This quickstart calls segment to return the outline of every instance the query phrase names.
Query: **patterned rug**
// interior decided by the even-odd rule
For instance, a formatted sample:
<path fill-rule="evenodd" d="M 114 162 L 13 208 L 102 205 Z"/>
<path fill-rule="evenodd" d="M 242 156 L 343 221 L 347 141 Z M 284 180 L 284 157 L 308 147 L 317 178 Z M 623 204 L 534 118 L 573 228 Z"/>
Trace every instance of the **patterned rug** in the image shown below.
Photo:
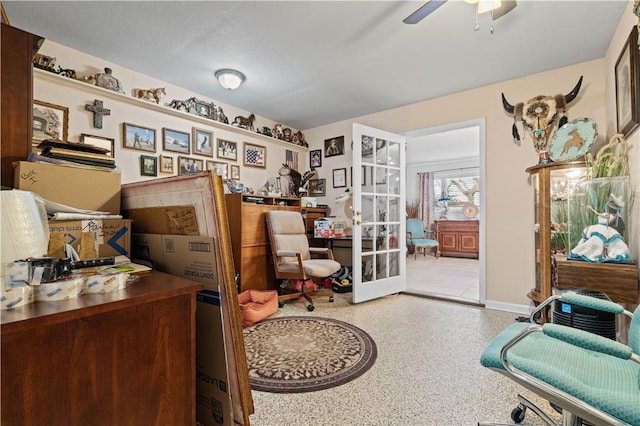
<path fill-rule="evenodd" d="M 355 379 L 367 371 L 375 362 L 377 355 L 376 344 L 366 332 L 350 324 L 332 319 L 316 317 L 293 316 L 268 319 L 243 330 L 251 385 L 252 389 L 266 392 L 289 393 L 309 392 L 338 386 Z"/>

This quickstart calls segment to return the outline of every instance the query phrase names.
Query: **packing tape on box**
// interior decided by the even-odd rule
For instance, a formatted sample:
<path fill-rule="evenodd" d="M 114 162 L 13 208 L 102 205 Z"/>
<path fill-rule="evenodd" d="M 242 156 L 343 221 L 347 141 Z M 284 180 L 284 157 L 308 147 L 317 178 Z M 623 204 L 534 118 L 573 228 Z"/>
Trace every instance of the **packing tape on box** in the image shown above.
<path fill-rule="evenodd" d="M 35 292 L 35 301 L 49 301 L 70 299 L 79 297 L 85 289 L 86 278 L 73 278 L 69 280 L 64 280 L 48 283 L 44 283 L 33 287 Z"/>
<path fill-rule="evenodd" d="M 6 288 L 3 287 L 0 293 L 0 309 L 11 309 L 21 307 L 33 302 L 34 300 L 34 293 L 32 287 L 25 285 L 21 285 L 19 286 L 14 286 Z"/>
<path fill-rule="evenodd" d="M 85 284 L 84 290 L 84 294 L 107 293 L 126 288 L 127 283 L 128 273 L 118 273 L 120 274 L 108 275 L 96 275 L 88 277 Z"/>
<path fill-rule="evenodd" d="M 16 190 L 0 191 L 0 232 L 1 238 L 0 261 L 0 282 L 4 282 L 5 273 L 8 266 L 14 261 L 31 257 L 41 257 L 47 254 L 49 238 L 49 230 L 44 200 L 33 192 Z"/>

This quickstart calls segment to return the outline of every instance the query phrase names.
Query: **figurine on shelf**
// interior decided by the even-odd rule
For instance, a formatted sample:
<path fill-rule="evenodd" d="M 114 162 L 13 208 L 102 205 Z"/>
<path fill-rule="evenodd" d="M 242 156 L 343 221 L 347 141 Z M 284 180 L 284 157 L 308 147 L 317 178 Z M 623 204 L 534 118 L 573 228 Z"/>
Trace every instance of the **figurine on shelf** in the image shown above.
<path fill-rule="evenodd" d="M 234 126 L 252 131 L 256 130 L 255 129 L 254 127 L 255 115 L 251 113 L 249 117 L 236 116 L 232 124 Z"/>
<path fill-rule="evenodd" d="M 258 133 L 260 133 L 266 136 L 272 137 L 272 132 L 270 128 L 265 126 L 263 126 L 261 133 L 258 129 Z"/>
<path fill-rule="evenodd" d="M 120 81 L 112 75 L 112 68 L 104 68 L 105 73 L 99 73 L 95 75 L 95 85 L 100 87 L 120 93 L 125 93 Z"/>
<path fill-rule="evenodd" d="M 631 260 L 629 249 L 623 238 L 625 227 L 623 219 L 619 211 L 625 206 L 620 197 L 611 194 L 609 200 L 606 205 L 604 212 L 599 212 L 591 207 L 588 207 L 596 214 L 597 220 L 597 224 L 588 226 L 583 230 L 581 239 L 573 250 L 572 249 L 569 257 L 573 259 L 580 259 L 585 261 L 598 263 L 611 262 L 625 263 Z"/>
<path fill-rule="evenodd" d="M 283 140 L 287 142 L 292 142 L 292 130 L 289 128 L 285 128 L 282 130 L 283 134 Z"/>
<path fill-rule="evenodd" d="M 158 105 L 166 93 L 165 87 L 150 89 L 134 89 L 133 93 L 136 98 L 142 99 L 154 102 Z"/>
<path fill-rule="evenodd" d="M 301 131 L 297 131 L 293 136 L 293 140 L 292 140 L 294 144 L 305 147 L 308 147 L 308 143 L 307 143 L 303 134 Z"/>
<path fill-rule="evenodd" d="M 279 123 L 277 123 L 276 125 L 275 123 L 272 133 L 272 137 L 277 138 L 275 139 L 283 140 L 284 137 L 283 132 L 283 125 Z"/>

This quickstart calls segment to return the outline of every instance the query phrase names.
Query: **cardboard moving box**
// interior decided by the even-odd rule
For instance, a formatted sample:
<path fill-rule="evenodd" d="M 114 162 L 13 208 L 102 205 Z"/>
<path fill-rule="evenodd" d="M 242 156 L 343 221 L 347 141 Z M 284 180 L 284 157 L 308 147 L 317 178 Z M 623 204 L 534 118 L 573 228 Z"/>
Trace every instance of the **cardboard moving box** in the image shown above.
<path fill-rule="evenodd" d="M 157 270 L 203 283 L 205 288 L 197 294 L 196 323 L 196 417 L 198 422 L 206 426 L 233 425 L 232 402 L 228 383 L 227 364 L 223 334 L 222 314 L 219 284 L 217 278 L 216 254 L 213 237 L 151 234 L 136 233 L 132 235 L 133 256 L 153 260 Z"/>
<path fill-rule="evenodd" d="M 338 220 L 333 218 L 319 218 L 314 221 L 314 238 L 341 238 L 345 236 L 346 222 L 342 220 Z"/>
<path fill-rule="evenodd" d="M 20 161 L 14 171 L 14 187 L 22 190 L 31 191 L 50 201 L 81 209 L 108 212 L 112 214 L 120 214 L 121 190 L 121 173 L 73 167 L 60 166 L 40 163 Z"/>
<path fill-rule="evenodd" d="M 131 220 L 106 219 L 102 220 L 90 219 L 92 220 L 62 221 L 48 221 L 50 233 L 48 256 L 65 258 L 64 245 L 69 244 L 76 250 L 81 260 L 89 260 L 102 257 L 114 257 L 120 255 L 130 257 L 131 245 Z"/>

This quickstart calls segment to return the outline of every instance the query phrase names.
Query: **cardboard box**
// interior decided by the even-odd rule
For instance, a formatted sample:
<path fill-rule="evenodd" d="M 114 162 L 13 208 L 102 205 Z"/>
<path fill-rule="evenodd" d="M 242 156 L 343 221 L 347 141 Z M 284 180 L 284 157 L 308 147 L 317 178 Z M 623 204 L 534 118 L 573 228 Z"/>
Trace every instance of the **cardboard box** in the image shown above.
<path fill-rule="evenodd" d="M 76 250 L 81 260 L 88 260 L 103 257 L 113 257 L 121 255 L 130 257 L 131 243 L 131 220 L 125 219 L 106 219 L 102 220 L 93 219 L 89 220 L 65 221 L 49 221 L 48 224 L 50 232 L 48 256 L 61 258 L 65 257 L 64 245 L 69 244 Z"/>
<path fill-rule="evenodd" d="M 341 238 L 345 236 L 346 228 L 346 221 L 340 220 L 333 218 L 319 218 L 314 221 L 314 238 Z"/>
<path fill-rule="evenodd" d="M 112 214 L 120 214 L 121 183 L 121 177 L 120 173 L 80 168 L 21 161 L 14 170 L 14 187 L 22 190 L 31 191 L 50 201 L 81 209 L 108 212 Z"/>
<path fill-rule="evenodd" d="M 197 294 L 196 322 L 196 420 L 206 426 L 233 425 L 232 404 L 228 383 L 227 364 L 224 341 L 220 292 L 217 280 L 216 255 L 213 237 L 151 234 L 136 234 L 132 235 L 132 241 L 134 256 L 143 255 L 155 262 L 157 270 L 190 279 L 204 284 L 205 288 Z"/>

